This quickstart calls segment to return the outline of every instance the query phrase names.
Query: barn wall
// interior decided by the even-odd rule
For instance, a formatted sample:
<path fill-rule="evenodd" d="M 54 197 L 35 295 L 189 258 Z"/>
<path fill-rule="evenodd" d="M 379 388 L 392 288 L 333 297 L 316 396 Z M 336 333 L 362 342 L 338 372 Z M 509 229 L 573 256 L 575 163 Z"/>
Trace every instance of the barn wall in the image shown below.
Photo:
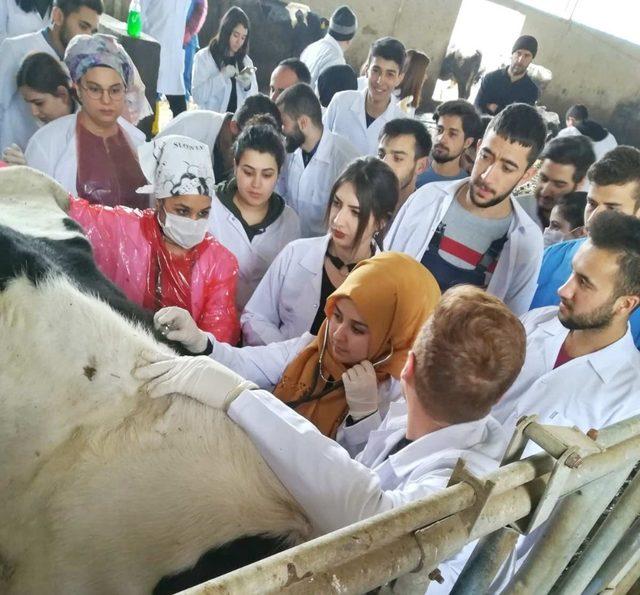
<path fill-rule="evenodd" d="M 523 33 L 535 35 L 541 48 L 535 61 L 553 70 L 554 79 L 540 101 L 550 109 L 563 114 L 572 103 L 585 103 L 595 119 L 610 127 L 620 140 L 640 146 L 640 46 L 622 40 L 576 23 L 571 23 L 512 0 L 493 0 L 500 5 L 520 11 L 526 16 Z M 406 45 L 426 52 L 433 59 L 429 69 L 430 79 L 424 91 L 423 98 L 430 97 L 462 0 L 349 0 L 348 4 L 357 12 L 360 24 L 360 31 L 347 56 L 352 66 L 357 69 L 366 57 L 369 43 L 380 36 L 393 35 L 402 39 Z M 319 13 L 328 16 L 344 0 L 313 0 L 308 4 Z M 488 35 L 496 34 L 484 22 Z M 626 107 L 621 118 L 621 107 Z M 513 40 L 504 40 L 508 45 Z M 636 121 L 628 121 L 635 116 Z"/>
<path fill-rule="evenodd" d="M 563 114 L 572 103 L 585 103 L 595 118 L 610 128 L 620 140 L 640 147 L 640 47 L 576 23 L 571 23 L 512 0 L 493 0 L 498 4 L 518 10 L 526 16 L 523 32 L 536 36 L 541 44 L 536 61 L 552 70 L 555 77 L 540 101 L 550 109 Z M 436 79 L 462 0 L 348 0 L 348 4 L 357 12 L 361 28 L 347 56 L 349 62 L 357 71 L 366 57 L 370 43 L 381 36 L 392 35 L 401 38 L 408 46 L 424 51 L 433 59 L 429 69 L 430 78 L 425 87 L 423 97 L 425 106 L 433 91 Z M 319 14 L 327 17 L 345 0 L 307 0 L 307 4 Z M 125 0 L 104 0 L 108 12 L 122 18 L 129 3 Z M 483 22 L 488 35 L 496 34 Z"/>

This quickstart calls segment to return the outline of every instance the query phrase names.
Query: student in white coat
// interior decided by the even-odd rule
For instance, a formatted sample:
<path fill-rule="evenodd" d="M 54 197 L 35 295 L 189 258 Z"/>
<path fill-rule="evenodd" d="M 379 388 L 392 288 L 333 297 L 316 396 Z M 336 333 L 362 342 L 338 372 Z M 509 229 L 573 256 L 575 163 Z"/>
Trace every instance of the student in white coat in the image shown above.
<path fill-rule="evenodd" d="M 156 326 L 168 325 L 167 338 L 182 342 L 190 352 L 207 354 L 263 388 L 273 390 L 274 394 L 316 425 L 323 434 L 333 437 L 337 433 L 353 448 L 366 441 L 367 433 L 379 425 L 391 402 L 401 398 L 399 383 L 401 369 L 421 327 L 438 302 L 440 293 L 433 276 L 408 256 L 397 253 L 381 253 L 372 258 L 361 261 L 340 287 L 328 299 L 325 306 L 326 317 L 316 338 L 307 333 L 297 338 L 264 346 L 229 348 L 199 330 L 185 311 L 170 307 L 156 315 Z"/>
<path fill-rule="evenodd" d="M 201 109 L 207 109 L 219 112 L 234 112 L 241 107 L 247 97 L 259 92 L 253 63 L 247 54 L 249 50 L 250 26 L 248 17 L 244 11 L 236 6 L 232 6 L 223 16 L 217 33 L 208 46 L 198 51 L 195 56 L 193 69 L 192 92 L 193 99 Z"/>
<path fill-rule="evenodd" d="M 48 25 L 50 20 L 53 0 L 0 0 L 0 43 L 7 38 L 35 32 L 39 31 Z"/>
<path fill-rule="evenodd" d="M 305 84 L 297 84 L 284 91 L 276 102 L 282 116 L 282 131 L 285 137 L 285 148 L 288 153 L 279 182 L 279 188 L 284 199 L 297 213 L 300 218 L 302 237 L 316 237 L 326 234 L 326 212 L 329 194 L 333 184 L 348 164 L 358 157 L 359 153 L 348 140 L 324 128 L 322 122 L 322 111 L 320 103 L 310 86 Z"/>
<path fill-rule="evenodd" d="M 308 332 L 316 336 L 323 320 L 326 298 L 341 285 L 358 262 L 371 256 L 381 248 L 382 236 L 393 213 L 398 199 L 398 183 L 389 167 L 376 158 L 369 157 L 352 162 L 342 174 L 331 189 L 325 208 L 325 219 L 329 224 L 329 234 L 320 237 L 300 239 L 287 245 L 271 265 L 246 306 L 241 318 L 244 345 L 263 345 L 296 337 Z"/>
<path fill-rule="evenodd" d="M 209 147 L 214 168 L 215 178 L 218 183 L 228 180 L 233 174 L 233 144 L 238 136 L 249 120 L 258 115 L 267 114 L 273 117 L 277 124 L 281 126 L 280 112 L 274 103 L 265 95 L 258 93 L 247 98 L 243 105 L 233 114 L 229 112 L 220 113 L 209 110 L 196 109 L 185 112 L 170 121 L 157 136 L 157 138 L 169 135 L 184 135 L 203 143 Z"/>
<path fill-rule="evenodd" d="M 239 264 L 237 299 L 238 311 L 242 310 L 277 254 L 290 242 L 300 237 L 300 228 L 298 216 L 274 190 L 284 159 L 284 148 L 274 120 L 266 115 L 251 120 L 236 140 L 234 152 L 235 170 L 231 179 L 216 186 L 216 192 L 219 200 L 213 202 L 209 230 L 213 236 L 236 256 Z"/>
<path fill-rule="evenodd" d="M 482 140 L 470 178 L 454 182 L 430 183 L 417 190 L 398 213 L 385 241 L 385 248 L 406 252 L 418 260 L 434 274 L 443 291 L 457 284 L 466 283 L 481 287 L 503 300 L 514 313 L 520 315 L 527 311 L 535 290 L 543 252 L 542 231 L 510 196 L 514 188 L 534 173 L 532 166 L 544 144 L 546 132 L 543 120 L 533 107 L 523 104 L 512 104 L 495 117 Z"/>
<path fill-rule="evenodd" d="M 356 15 L 348 6 L 344 5 L 337 8 L 331 16 L 327 33 L 323 38 L 308 45 L 303 51 L 300 56 L 301 61 L 305 63 L 311 75 L 311 86 L 315 88 L 318 78 L 323 71 L 332 66 L 346 64 L 344 53 L 351 43 L 357 31 L 358 24 Z"/>
<path fill-rule="evenodd" d="M 28 55 L 23 62 L 16 76 L 17 86 L 22 97 L 29 106 L 33 117 L 43 125 L 74 112 L 77 108 L 68 74 L 58 59 L 45 52 L 37 52 Z M 9 164 L 18 165 L 27 165 L 22 149 L 15 143 L 4 149 L 2 153 L 2 159 Z"/>
<path fill-rule="evenodd" d="M 629 324 L 629 316 L 640 304 L 640 219 L 614 212 L 603 212 L 591 220 L 589 238 L 582 244 L 573 259 L 571 276 L 558 292 L 561 300 L 560 307 L 553 306 L 532 310 L 522 318 L 527 334 L 527 358 L 521 374 L 505 397 L 494 409 L 494 416 L 509 429 L 514 427 L 518 418 L 523 415 L 538 414 L 542 423 L 576 426 L 585 432 L 592 428 L 600 428 L 640 414 L 640 354 L 635 347 Z"/>
<path fill-rule="evenodd" d="M 205 358 L 169 358 L 163 355 L 145 354 L 156 363 L 136 369 L 135 375 L 143 379 L 151 378 L 146 387 L 151 398 L 183 394 L 226 412 L 249 436 L 269 465 L 305 512 L 316 534 L 329 532 L 438 492 L 446 487 L 458 459 L 462 458 L 471 473 L 483 475 L 497 469 L 507 437 L 497 421 L 489 414 L 491 407 L 515 379 L 524 359 L 525 338 L 521 323 L 499 300 L 472 287 L 458 287 L 446 294 L 413 345 L 401 372 L 402 389 L 406 400 L 392 403 L 388 414 L 378 429 L 370 433 L 365 447 L 354 460 L 344 448 L 323 436 L 309 423 L 266 391 L 257 390 L 243 379 L 215 361 Z M 441 587 L 434 583 L 428 589 L 437 593 L 449 592 L 474 546 L 469 545 L 438 566 L 446 582 Z"/>
<path fill-rule="evenodd" d="M 111 35 L 97 34 L 92 36 L 79 34 L 68 44 L 65 56 L 65 63 L 69 69 L 81 107 L 77 113 L 59 118 L 43 127 L 31 139 L 24 154 L 28 165 L 49 175 L 61 184 L 70 193 L 96 203 L 112 206 L 121 205 L 144 209 L 149 206 L 149 195 L 136 193 L 137 189 L 146 184 L 146 179 L 139 165 L 136 150 L 145 140 L 144 134 L 121 117 L 124 109 L 126 90 L 132 87 L 134 79 L 134 65 L 124 49 Z"/>
<path fill-rule="evenodd" d="M 38 128 L 37 122 L 32 115 L 28 106 L 19 94 L 16 82 L 16 76 L 22 62 L 27 55 L 33 52 L 46 52 L 60 60 L 63 59 L 65 49 L 74 35 L 96 33 L 98 25 L 99 17 L 103 10 L 102 0 L 58 0 L 52 10 L 51 26 L 37 32 L 6 39 L 0 45 L 0 110 L 0 151 L 14 143 L 24 150 L 29 140 Z"/>
<path fill-rule="evenodd" d="M 330 130 L 350 140 L 361 155 L 376 155 L 379 135 L 385 123 L 390 120 L 407 116 L 400 108 L 394 95 L 394 90 L 401 83 L 405 56 L 405 48 L 401 42 L 391 37 L 386 37 L 376 41 L 371 47 L 371 56 L 367 72 L 367 88 L 361 91 L 344 91 L 336 94 L 331 101 L 324 116 L 324 124 Z"/>
<path fill-rule="evenodd" d="M 183 74 L 184 70 L 185 54 L 183 43 L 186 21 L 192 0 L 141 0 L 141 16 L 143 31 L 157 40 L 160 45 L 160 61 L 157 85 L 157 92 L 166 96 L 171 110 L 174 117 L 187 110 Z"/>

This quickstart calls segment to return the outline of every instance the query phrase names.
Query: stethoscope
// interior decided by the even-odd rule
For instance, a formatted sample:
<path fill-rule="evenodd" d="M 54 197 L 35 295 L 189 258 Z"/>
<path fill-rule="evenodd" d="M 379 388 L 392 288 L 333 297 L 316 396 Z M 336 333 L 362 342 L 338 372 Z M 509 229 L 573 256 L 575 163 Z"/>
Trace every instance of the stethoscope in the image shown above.
<path fill-rule="evenodd" d="M 328 341 L 329 324 L 327 323 L 324 333 L 323 342 L 318 361 L 318 363 L 312 389 L 310 391 L 309 395 L 306 395 L 294 401 L 285 404 L 294 409 L 303 404 L 318 400 L 325 396 L 337 388 L 337 385 L 342 384 L 342 380 L 331 380 L 325 377 L 322 370 L 322 364 Z M 314 391 L 319 377 L 328 385 L 320 394 L 314 396 L 310 396 Z M 390 360 L 394 352 L 392 345 L 389 353 L 377 361 L 372 363 L 374 368 Z"/>

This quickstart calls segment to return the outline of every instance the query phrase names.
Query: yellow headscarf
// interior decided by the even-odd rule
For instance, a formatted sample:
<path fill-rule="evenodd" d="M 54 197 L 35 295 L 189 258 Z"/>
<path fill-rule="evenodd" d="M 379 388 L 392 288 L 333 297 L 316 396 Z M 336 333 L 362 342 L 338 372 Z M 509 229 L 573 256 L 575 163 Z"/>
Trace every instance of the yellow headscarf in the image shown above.
<path fill-rule="evenodd" d="M 288 365 L 273 394 L 285 402 L 296 403 L 296 410 L 312 422 L 326 435 L 333 436 L 347 413 L 347 404 L 341 378 L 347 367 L 335 360 L 330 345 L 325 345 L 325 339 L 328 335 L 327 328 L 337 300 L 343 298 L 351 299 L 370 332 L 368 360 L 372 363 L 383 360 L 376 368 L 378 383 L 392 376 L 398 379 L 417 334 L 438 303 L 441 293 L 435 278 L 423 265 L 407 255 L 394 252 L 384 252 L 358 263 L 341 286 L 327 300 L 325 307 L 326 318 L 319 329 L 318 336 Z M 321 358 L 322 374 L 318 371 Z M 323 377 L 335 381 L 327 383 Z"/>

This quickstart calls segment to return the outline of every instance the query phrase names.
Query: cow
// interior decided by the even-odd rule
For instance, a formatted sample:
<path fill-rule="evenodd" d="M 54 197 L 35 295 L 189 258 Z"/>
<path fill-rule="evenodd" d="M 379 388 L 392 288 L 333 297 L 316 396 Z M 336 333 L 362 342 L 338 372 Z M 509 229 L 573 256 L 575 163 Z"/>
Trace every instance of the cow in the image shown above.
<path fill-rule="evenodd" d="M 153 337 L 149 314 L 131 304 L 96 268 L 89 243 L 80 227 L 66 216 L 69 198 L 55 181 L 27 167 L 0 168 L 0 511 L 0 593 L 11 595 L 42 593 L 167 593 L 176 591 L 308 538 L 311 529 L 302 511 L 261 458 L 247 436 L 223 414 L 177 394 L 168 399 L 149 399 L 132 373 L 141 352 L 147 349 L 170 353 L 172 348 Z"/>

